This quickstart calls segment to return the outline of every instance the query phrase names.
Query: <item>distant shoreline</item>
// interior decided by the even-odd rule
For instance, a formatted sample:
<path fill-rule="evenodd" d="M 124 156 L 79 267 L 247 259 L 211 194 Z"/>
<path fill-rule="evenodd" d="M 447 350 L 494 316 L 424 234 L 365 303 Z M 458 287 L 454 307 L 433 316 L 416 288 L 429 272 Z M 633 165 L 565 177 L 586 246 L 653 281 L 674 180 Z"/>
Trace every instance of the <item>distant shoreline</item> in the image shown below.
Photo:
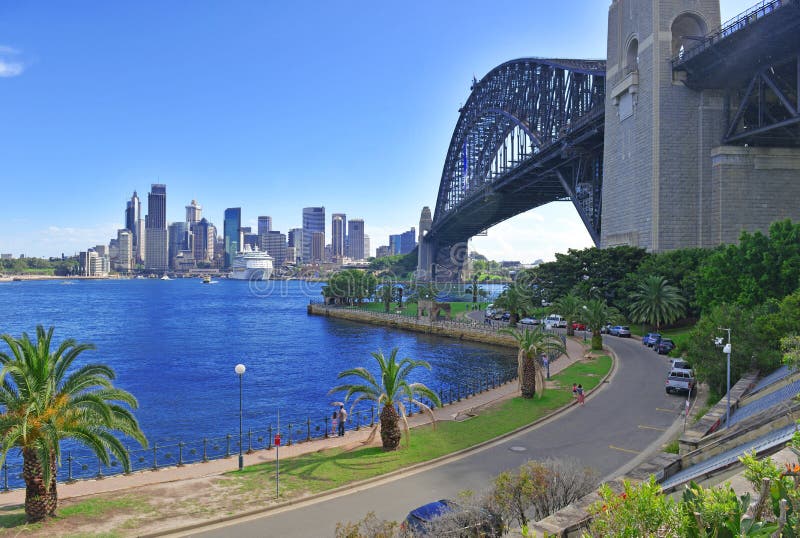
<path fill-rule="evenodd" d="M 69 276 L 47 275 L 4 275 L 0 277 L 0 282 L 26 281 L 37 280 L 72 280 L 76 279 L 83 280 L 100 280 L 115 279 L 118 277 L 104 277 L 82 276 Z"/>

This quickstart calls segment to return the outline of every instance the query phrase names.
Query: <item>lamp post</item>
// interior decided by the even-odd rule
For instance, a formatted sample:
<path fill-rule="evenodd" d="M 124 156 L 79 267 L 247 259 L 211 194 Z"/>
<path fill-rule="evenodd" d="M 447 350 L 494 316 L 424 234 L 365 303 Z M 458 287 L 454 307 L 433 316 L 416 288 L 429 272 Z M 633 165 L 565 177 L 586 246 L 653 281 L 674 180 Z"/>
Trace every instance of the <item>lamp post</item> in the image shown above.
<path fill-rule="evenodd" d="M 235 372 L 239 377 L 240 392 L 239 421 L 239 453 L 238 464 L 239 470 L 243 470 L 243 400 L 242 395 L 243 379 L 243 375 L 246 369 L 244 365 L 240 363 L 235 366 Z"/>
<path fill-rule="evenodd" d="M 731 328 L 723 328 L 719 327 L 718 329 L 727 332 L 727 343 L 723 346 L 723 351 L 727 356 L 727 400 L 726 423 L 726 430 L 729 426 L 729 423 L 731 411 L 730 406 L 730 375 L 731 339 Z M 718 346 L 722 344 L 722 338 L 714 339 Z"/>

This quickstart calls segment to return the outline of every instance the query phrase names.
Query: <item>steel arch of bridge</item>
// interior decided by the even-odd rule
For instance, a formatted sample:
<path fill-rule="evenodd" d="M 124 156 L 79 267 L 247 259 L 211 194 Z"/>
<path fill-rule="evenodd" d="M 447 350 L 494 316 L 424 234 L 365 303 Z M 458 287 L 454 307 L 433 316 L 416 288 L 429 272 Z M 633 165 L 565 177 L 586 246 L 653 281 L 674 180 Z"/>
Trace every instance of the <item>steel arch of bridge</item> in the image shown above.
<path fill-rule="evenodd" d="M 602 128 L 604 116 L 605 76 L 606 61 L 600 60 L 581 60 L 524 58 L 503 63 L 474 84 L 467 103 L 462 107 L 445 160 L 430 237 L 441 246 L 452 245 L 519 213 L 555 200 L 571 199 L 596 243 L 600 227 L 600 194 L 602 178 Z M 514 194 L 526 189 L 534 192 L 521 197 Z M 486 203 L 493 195 L 496 199 L 494 205 Z M 476 200 L 482 202 L 482 210 L 477 209 Z"/>

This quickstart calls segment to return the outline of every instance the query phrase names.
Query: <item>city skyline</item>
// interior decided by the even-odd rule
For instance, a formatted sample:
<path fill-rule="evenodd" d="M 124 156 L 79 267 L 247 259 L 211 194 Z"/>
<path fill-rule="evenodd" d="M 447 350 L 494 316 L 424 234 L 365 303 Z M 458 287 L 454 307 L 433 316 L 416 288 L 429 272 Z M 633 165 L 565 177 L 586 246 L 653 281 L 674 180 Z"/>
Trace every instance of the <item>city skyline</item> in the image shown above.
<path fill-rule="evenodd" d="M 198 200 L 208 221 L 221 225 L 225 208 L 243 206 L 242 226 L 257 228 L 257 216 L 271 215 L 278 231 L 300 226 L 297 215 L 304 206 L 323 206 L 363 219 L 374 247 L 384 245 L 384 238 L 416 226 L 422 206 L 434 207 L 445 154 L 462 104 L 468 99 L 470 83 L 505 61 L 525 56 L 604 58 L 608 2 L 574 0 L 547 7 L 500 2 L 488 11 L 480 1 L 461 2 L 457 11 L 447 4 L 409 3 L 395 6 L 356 2 L 343 6 L 320 5 L 315 9 L 244 1 L 221 9 L 214 2 L 197 2 L 189 8 L 146 1 L 135 4 L 88 2 L 79 9 L 67 5 L 18 3 L 0 8 L 0 84 L 6 102 L 0 137 L 4 155 L 0 176 L 5 192 L 0 201 L 0 251 L 33 256 L 73 254 L 114 237 L 124 221 L 117 201 L 129 199 L 134 190 L 144 194 L 151 184 L 168 184 L 167 219 L 176 222 L 190 200 Z M 501 223 L 473 241 L 471 248 L 493 259 L 552 259 L 554 253 L 590 245 L 589 237 L 570 203 L 556 203 Z M 722 17 L 726 19 L 753 5 L 753 0 L 722 0 Z M 503 33 L 482 31 L 502 25 Z"/>

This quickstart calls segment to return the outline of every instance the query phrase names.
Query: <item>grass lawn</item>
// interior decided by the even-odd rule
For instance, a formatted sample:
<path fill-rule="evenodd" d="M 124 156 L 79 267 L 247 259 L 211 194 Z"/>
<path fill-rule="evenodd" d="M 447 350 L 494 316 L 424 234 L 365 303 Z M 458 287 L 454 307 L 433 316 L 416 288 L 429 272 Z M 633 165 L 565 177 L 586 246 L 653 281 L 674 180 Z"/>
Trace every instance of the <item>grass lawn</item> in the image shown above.
<path fill-rule="evenodd" d="M 462 422 L 439 422 L 435 430 L 430 424 L 413 429 L 409 446 L 405 447 L 405 438 L 399 451 L 384 453 L 379 446 L 352 450 L 334 449 L 300 456 L 280 462 L 281 495 L 288 498 L 303 492 L 316 493 L 400 469 L 463 449 L 494 438 L 526 425 L 568 403 L 572 398 L 571 383 L 579 383 L 588 389 L 594 388 L 609 370 L 612 363 L 610 357 L 603 356 L 591 361 L 576 363 L 552 378 L 561 388 L 547 390 L 542 398 L 527 400 L 517 397 L 486 409 L 476 416 Z M 242 491 L 258 491 L 271 487 L 275 479 L 274 462 L 247 467 L 242 471 L 229 472 L 231 486 Z"/>

